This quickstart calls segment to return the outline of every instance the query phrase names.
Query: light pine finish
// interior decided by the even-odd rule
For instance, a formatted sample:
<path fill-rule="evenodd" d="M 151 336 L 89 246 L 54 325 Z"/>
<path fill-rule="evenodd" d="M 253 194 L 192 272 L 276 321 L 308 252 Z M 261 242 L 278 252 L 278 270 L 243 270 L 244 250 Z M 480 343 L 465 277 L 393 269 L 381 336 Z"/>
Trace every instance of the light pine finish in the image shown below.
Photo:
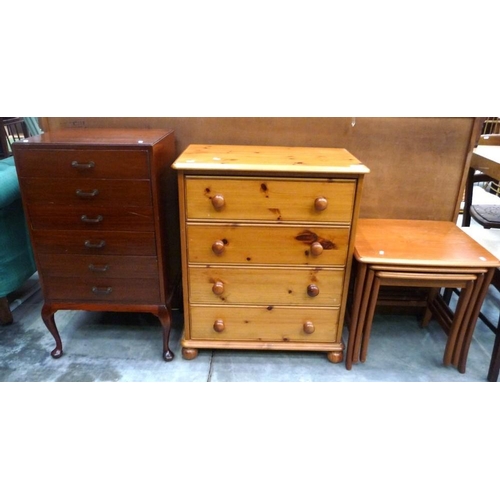
<path fill-rule="evenodd" d="M 342 330 L 356 221 L 358 215 L 363 176 L 369 170 L 344 149 L 192 145 L 172 165 L 178 171 L 181 223 L 181 235 L 185 322 L 182 342 L 184 359 L 194 359 L 200 348 L 297 350 L 326 351 L 329 361 L 337 363 L 343 360 Z"/>
<path fill-rule="evenodd" d="M 448 334 L 443 360 L 443 365 L 455 365 L 461 373 L 465 372 L 468 351 L 481 306 L 494 270 L 500 263 L 498 259 L 466 234 L 452 222 L 401 220 L 359 219 L 354 252 L 357 268 L 345 368 L 351 369 L 353 363 L 366 360 L 372 323 L 380 287 L 384 285 L 396 286 L 425 287 L 431 289 L 427 301 L 428 306 L 423 321 L 424 326 L 434 314 Z M 462 292 L 454 313 L 445 305 L 437 291 L 442 287 L 462 288 Z"/>
<path fill-rule="evenodd" d="M 305 183 L 297 179 L 288 180 L 278 179 L 269 179 L 265 182 L 255 178 L 231 179 L 203 177 L 199 178 L 190 177 L 186 183 L 186 192 L 191 202 L 187 208 L 187 220 L 206 219 L 246 220 L 250 217 L 260 221 L 264 220 L 286 222 L 305 221 L 309 224 L 334 220 L 350 224 L 352 215 L 356 185 L 355 181 L 336 182 L 315 180 Z M 219 208 L 214 208 L 214 200 L 220 204 Z M 240 196 L 243 191 L 245 196 Z"/>
<path fill-rule="evenodd" d="M 54 318 L 55 313 L 62 309 L 145 312 L 155 314 L 161 323 L 163 335 L 163 359 L 168 362 L 174 358 L 169 343 L 172 298 L 180 278 L 174 250 L 177 237 L 178 219 L 177 199 L 171 195 L 175 192 L 176 178 L 170 167 L 175 157 L 175 138 L 172 130 L 112 129 L 80 129 L 48 132 L 16 143 L 13 147 L 23 202 L 32 241 L 44 299 L 42 318 L 57 344 L 51 355 L 56 359 L 63 355 L 62 343 Z"/>
<path fill-rule="evenodd" d="M 250 273 L 247 267 L 215 267 L 197 266 L 192 265 L 189 269 L 190 286 L 189 291 L 190 302 L 216 305 L 227 304 L 272 305 L 321 306 L 325 307 L 334 306 L 340 307 L 342 287 L 344 280 L 344 269 L 314 268 L 307 269 L 301 268 L 294 268 L 274 269 L 271 274 L 268 268 L 253 267 Z"/>

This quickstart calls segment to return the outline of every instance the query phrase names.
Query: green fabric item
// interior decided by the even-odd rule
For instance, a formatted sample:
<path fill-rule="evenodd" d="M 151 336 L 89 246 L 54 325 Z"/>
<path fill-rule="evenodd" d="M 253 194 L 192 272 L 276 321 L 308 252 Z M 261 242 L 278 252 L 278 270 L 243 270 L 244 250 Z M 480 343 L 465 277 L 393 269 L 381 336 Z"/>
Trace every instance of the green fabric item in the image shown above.
<path fill-rule="evenodd" d="M 17 199 L 13 203 L 6 207 L 0 209 L 0 297 L 3 297 L 15 290 L 28 278 L 36 271 L 36 267 L 30 242 L 21 200 Z"/>
<path fill-rule="evenodd" d="M 18 179 L 13 157 L 9 157 L 0 161 L 0 208 L 6 207 L 16 200 L 20 198 L 20 192 Z"/>

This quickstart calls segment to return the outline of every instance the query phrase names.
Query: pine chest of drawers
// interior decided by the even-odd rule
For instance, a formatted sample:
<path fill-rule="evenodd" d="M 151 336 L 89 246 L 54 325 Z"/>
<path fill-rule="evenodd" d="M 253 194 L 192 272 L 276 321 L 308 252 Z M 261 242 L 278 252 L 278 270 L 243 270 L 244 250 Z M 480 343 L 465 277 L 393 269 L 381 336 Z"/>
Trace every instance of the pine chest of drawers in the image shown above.
<path fill-rule="evenodd" d="M 185 322 L 182 342 L 184 359 L 194 359 L 200 348 L 326 351 L 329 360 L 336 363 L 343 360 L 342 329 L 353 248 L 355 225 L 358 214 L 363 178 L 369 170 L 344 149 L 255 146 L 190 145 L 173 164 L 178 173 L 181 227 L 181 239 Z"/>
<path fill-rule="evenodd" d="M 170 167 L 175 157 L 175 141 L 173 130 L 103 129 L 74 129 L 49 132 L 14 144 L 14 156 L 44 299 L 42 318 L 57 343 L 51 355 L 57 359 L 63 352 L 61 340 L 54 319 L 55 311 L 62 309 L 147 312 L 155 314 L 163 326 L 163 357 L 167 362 L 174 357 L 169 347 L 171 315 L 170 302 L 175 286 L 175 254 L 167 243 L 170 231 L 174 233 L 173 245 L 178 238 L 178 204 L 175 174 Z M 166 214 L 176 216 L 169 221 Z"/>

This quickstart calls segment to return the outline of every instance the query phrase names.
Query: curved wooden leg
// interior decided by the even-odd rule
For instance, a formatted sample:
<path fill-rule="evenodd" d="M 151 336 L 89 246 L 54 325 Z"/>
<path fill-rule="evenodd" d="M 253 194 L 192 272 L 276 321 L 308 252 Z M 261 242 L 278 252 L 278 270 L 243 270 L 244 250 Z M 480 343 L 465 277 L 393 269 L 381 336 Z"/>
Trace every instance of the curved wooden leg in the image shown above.
<path fill-rule="evenodd" d="M 335 364 L 340 363 L 343 361 L 343 351 L 333 351 L 327 353 L 327 358 L 330 362 Z"/>
<path fill-rule="evenodd" d="M 191 360 L 197 357 L 198 355 L 198 349 L 192 348 L 187 348 L 183 347 L 182 350 L 182 357 L 187 360 Z"/>
<path fill-rule="evenodd" d="M 163 332 L 163 359 L 167 362 L 171 362 L 174 358 L 174 353 L 170 350 L 169 345 L 169 340 L 171 328 L 171 312 L 169 308 L 165 306 L 161 306 L 158 310 L 157 315 L 161 323 Z"/>
<path fill-rule="evenodd" d="M 49 331 L 52 335 L 56 343 L 56 347 L 51 351 L 51 356 L 56 359 L 61 357 L 63 354 L 62 344 L 60 336 L 55 323 L 54 316 L 56 310 L 53 310 L 51 306 L 45 304 L 42 308 L 41 315 L 44 323 Z"/>

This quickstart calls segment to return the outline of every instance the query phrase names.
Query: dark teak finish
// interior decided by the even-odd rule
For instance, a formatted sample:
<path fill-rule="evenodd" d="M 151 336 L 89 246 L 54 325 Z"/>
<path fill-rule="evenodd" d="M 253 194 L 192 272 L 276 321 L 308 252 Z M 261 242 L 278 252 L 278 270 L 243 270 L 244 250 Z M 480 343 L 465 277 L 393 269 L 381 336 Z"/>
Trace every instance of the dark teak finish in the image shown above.
<path fill-rule="evenodd" d="M 149 312 L 159 317 L 163 331 L 163 358 L 167 361 L 174 359 L 169 344 L 171 320 L 171 301 L 180 278 L 175 249 L 177 235 L 167 241 L 170 234 L 178 235 L 178 206 L 175 175 L 173 181 L 170 166 L 175 158 L 175 138 L 172 130 L 122 129 L 79 129 L 53 131 L 16 143 L 13 148 L 23 201 L 35 254 L 44 300 L 41 317 L 56 341 L 56 347 L 50 354 L 57 359 L 63 354 L 62 342 L 54 319 L 55 311 L 63 309 L 98 311 Z"/>

